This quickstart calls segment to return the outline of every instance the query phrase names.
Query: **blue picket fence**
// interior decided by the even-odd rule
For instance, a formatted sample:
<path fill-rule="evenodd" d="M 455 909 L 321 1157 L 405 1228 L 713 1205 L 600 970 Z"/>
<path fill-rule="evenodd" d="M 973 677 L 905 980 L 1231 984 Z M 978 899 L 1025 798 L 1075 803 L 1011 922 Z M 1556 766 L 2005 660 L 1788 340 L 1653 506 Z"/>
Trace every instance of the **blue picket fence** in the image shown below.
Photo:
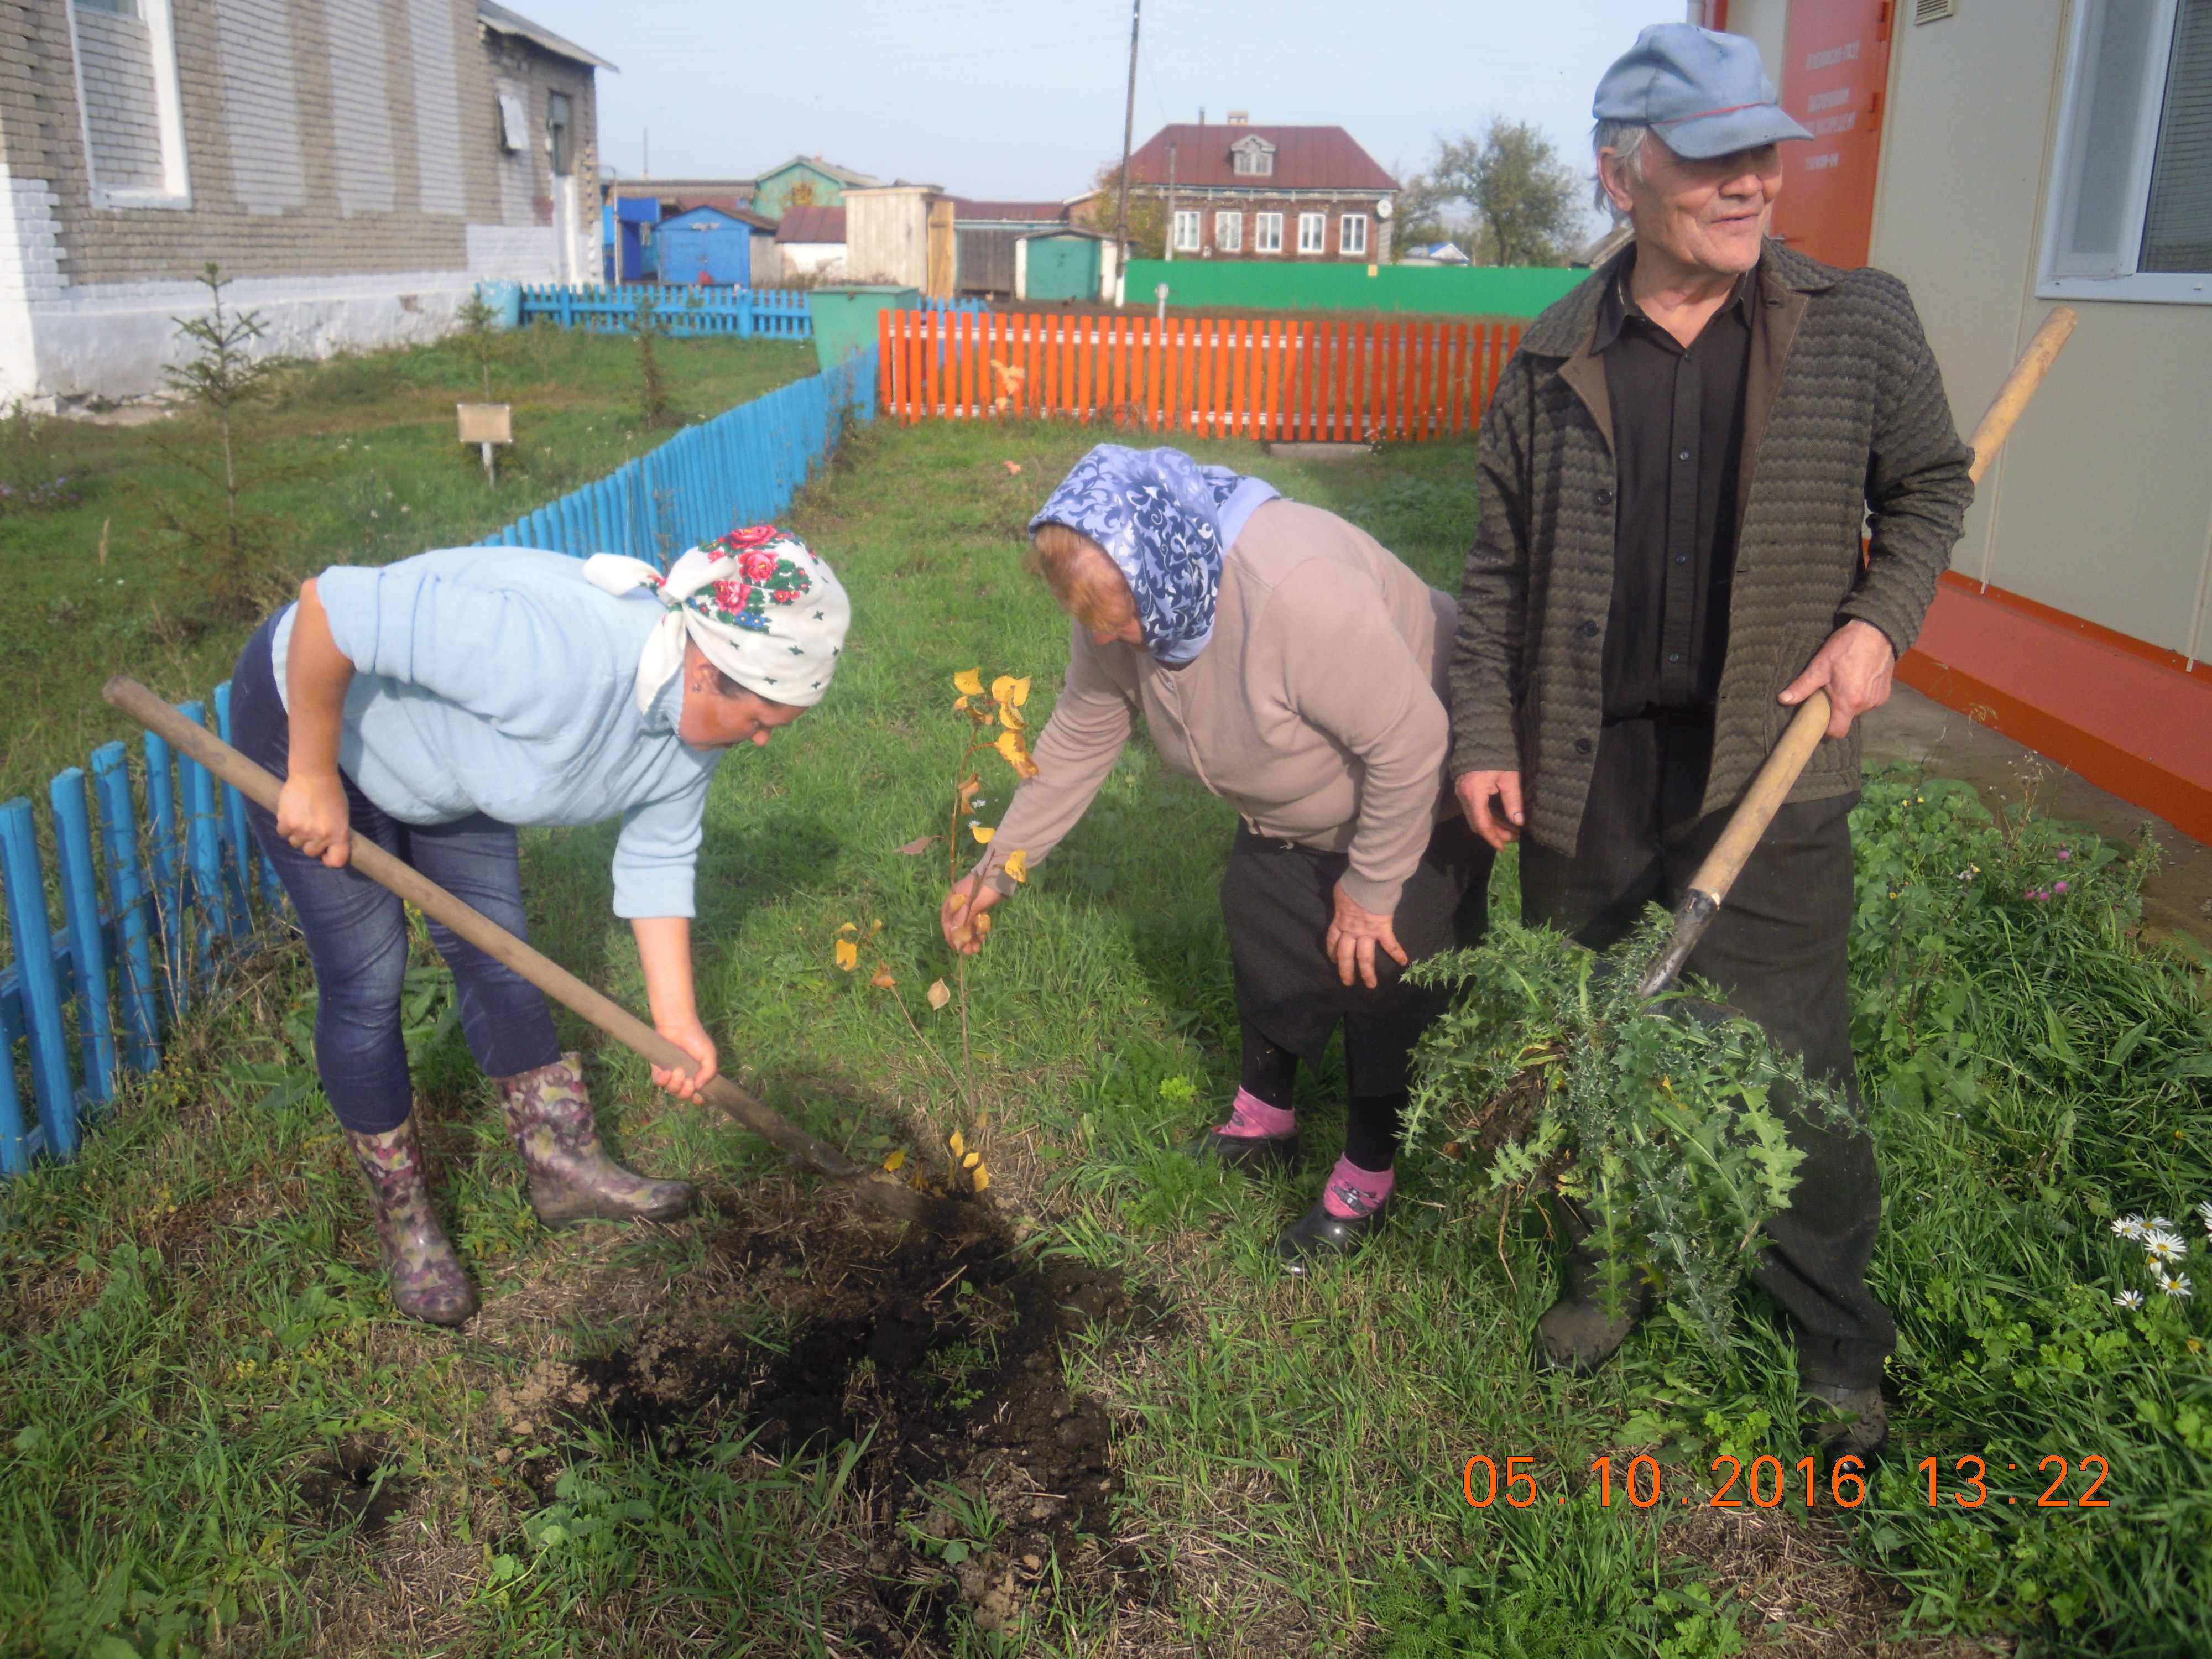
<path fill-rule="evenodd" d="M 563 327 L 605 333 L 628 332 L 635 328 L 641 299 L 650 295 L 654 311 L 668 335 L 678 337 L 714 336 L 798 340 L 812 337 L 812 322 L 805 291 L 698 286 L 627 284 L 611 286 L 523 285 L 520 318 L 525 325 L 544 318 Z"/>
<path fill-rule="evenodd" d="M 869 347 L 828 372 L 793 383 L 684 431 L 599 481 L 533 512 L 486 538 L 483 544 L 544 549 L 583 556 L 599 551 L 620 552 L 665 565 L 681 551 L 741 526 L 770 520 L 783 510 L 814 463 L 829 451 L 844 414 L 871 419 L 875 402 L 876 347 Z"/>
<path fill-rule="evenodd" d="M 274 869 L 251 838 L 243 795 L 153 733 L 142 733 L 137 762 L 124 742 L 108 743 L 52 780 L 48 793 L 54 870 L 50 881 L 31 800 L 20 797 L 0 805 L 0 872 L 9 956 L 0 977 L 0 1176 L 21 1174 L 40 1158 L 71 1158 L 128 1073 L 148 1073 L 160 1063 L 164 1034 L 215 990 L 222 975 L 279 925 L 287 906 Z M 844 416 L 872 417 L 876 353 L 872 347 L 830 373 L 792 384 L 684 432 L 603 480 L 535 512 L 485 540 L 485 545 L 530 546 L 576 554 L 614 550 L 654 560 L 741 525 L 775 519 L 836 441 Z M 212 730 L 230 739 L 230 686 L 212 693 Z M 209 707 L 195 701 L 178 706 L 188 720 L 210 724 Z M 27 1073 L 33 1111 L 26 1116 L 21 1077 Z"/>

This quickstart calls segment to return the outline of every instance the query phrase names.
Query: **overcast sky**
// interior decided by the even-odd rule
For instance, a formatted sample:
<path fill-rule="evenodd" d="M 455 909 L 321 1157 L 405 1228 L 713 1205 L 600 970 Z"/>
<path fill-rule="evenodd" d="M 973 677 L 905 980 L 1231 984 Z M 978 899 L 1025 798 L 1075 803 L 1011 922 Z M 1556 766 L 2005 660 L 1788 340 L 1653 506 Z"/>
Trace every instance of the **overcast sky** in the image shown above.
<path fill-rule="evenodd" d="M 929 182 L 975 198 L 1056 198 L 1080 191 L 1121 148 L 1130 16 L 1127 0 L 793 0 L 771 7 L 750 0 L 509 0 L 519 10 L 621 66 L 599 76 L 601 160 L 627 176 L 639 172 L 647 129 L 656 176 L 750 176 L 797 153 L 818 154 L 867 173 Z M 1683 16 L 1675 0 L 1145 0 L 1134 123 L 1138 144 L 1168 120 L 1220 120 L 1230 108 L 1248 109 L 1255 123 L 1342 125 L 1388 169 L 1419 167 L 1437 133 L 1478 128 L 1492 111 L 1538 122 L 1582 167 L 1595 81 L 1645 23 Z"/>

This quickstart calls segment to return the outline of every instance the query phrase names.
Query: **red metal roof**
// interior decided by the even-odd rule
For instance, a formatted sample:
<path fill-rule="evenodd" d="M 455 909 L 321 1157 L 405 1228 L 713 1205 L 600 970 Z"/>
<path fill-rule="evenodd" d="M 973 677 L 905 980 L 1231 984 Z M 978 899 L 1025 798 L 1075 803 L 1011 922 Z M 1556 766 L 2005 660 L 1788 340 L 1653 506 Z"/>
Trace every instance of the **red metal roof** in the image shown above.
<path fill-rule="evenodd" d="M 956 221 L 1018 222 L 1066 222 L 1068 210 L 1066 204 L 1060 201 L 979 201 L 954 198 Z"/>
<path fill-rule="evenodd" d="M 847 241 L 846 208 L 811 205 L 787 207 L 781 220 L 775 238 L 779 243 L 842 244 Z"/>
<path fill-rule="evenodd" d="M 1132 155 L 1132 182 L 1165 185 L 1168 178 L 1168 145 L 1176 145 L 1176 179 L 1178 184 L 1265 192 L 1269 190 L 1322 190 L 1395 191 L 1398 184 L 1341 126 L 1282 126 L 1175 124 L 1163 129 Z M 1261 137 L 1276 146 L 1273 174 L 1264 177 L 1234 173 L 1230 147 L 1249 135 Z"/>

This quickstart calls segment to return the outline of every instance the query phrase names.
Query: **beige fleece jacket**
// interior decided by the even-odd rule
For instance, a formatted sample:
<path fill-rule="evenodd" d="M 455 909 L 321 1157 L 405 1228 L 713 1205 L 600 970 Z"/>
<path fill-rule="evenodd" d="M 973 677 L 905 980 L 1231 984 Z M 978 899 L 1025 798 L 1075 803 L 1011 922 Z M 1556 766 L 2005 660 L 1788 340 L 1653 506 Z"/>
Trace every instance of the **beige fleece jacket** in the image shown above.
<path fill-rule="evenodd" d="M 1258 507 L 1224 558 L 1213 636 L 1195 660 L 1179 670 L 1161 667 L 1144 651 L 1117 642 L 1101 647 L 1076 625 L 1065 687 L 1033 750 L 1039 774 L 1018 788 L 978 870 L 1003 893 L 1013 886 L 999 867 L 1017 849 L 1038 865 L 1079 820 L 1112 769 L 1139 712 L 1164 764 L 1232 804 L 1256 834 L 1350 855 L 1343 890 L 1366 910 L 1390 915 L 1440 816 L 1454 809 L 1446 764 L 1449 743 L 1447 673 L 1457 615 L 1454 599 L 1428 586 L 1370 535 L 1323 509 L 1278 500 Z"/>

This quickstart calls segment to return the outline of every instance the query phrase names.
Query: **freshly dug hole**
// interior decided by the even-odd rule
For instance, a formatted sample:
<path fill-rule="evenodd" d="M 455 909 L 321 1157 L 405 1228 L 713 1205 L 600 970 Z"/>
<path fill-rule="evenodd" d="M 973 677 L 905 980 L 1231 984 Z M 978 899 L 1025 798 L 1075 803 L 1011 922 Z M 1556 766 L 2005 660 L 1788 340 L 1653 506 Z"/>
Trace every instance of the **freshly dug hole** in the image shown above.
<path fill-rule="evenodd" d="M 750 1431 L 757 1449 L 779 1457 L 829 1453 L 846 1440 L 866 1441 L 852 1489 L 874 1494 L 856 1542 L 866 1565 L 831 1601 L 831 1613 L 862 1645 L 892 1653 L 945 1632 L 947 1614 L 963 1602 L 986 1630 L 1011 1621 L 1053 1568 L 1114 1595 L 1149 1600 L 1155 1586 L 1134 1553 L 1108 1549 L 1111 1498 L 1118 1488 L 1102 1404 L 1068 1391 L 1059 1354 L 1062 1336 L 1095 1328 L 1156 1324 L 1111 1272 L 1024 1255 L 981 1206 L 957 1236 L 865 1224 L 790 1198 L 745 1212 L 717 1235 L 670 1318 L 641 1328 L 623 1347 L 573 1364 L 575 1382 L 617 1434 L 653 1442 L 666 1456 L 702 1459 Z"/>

